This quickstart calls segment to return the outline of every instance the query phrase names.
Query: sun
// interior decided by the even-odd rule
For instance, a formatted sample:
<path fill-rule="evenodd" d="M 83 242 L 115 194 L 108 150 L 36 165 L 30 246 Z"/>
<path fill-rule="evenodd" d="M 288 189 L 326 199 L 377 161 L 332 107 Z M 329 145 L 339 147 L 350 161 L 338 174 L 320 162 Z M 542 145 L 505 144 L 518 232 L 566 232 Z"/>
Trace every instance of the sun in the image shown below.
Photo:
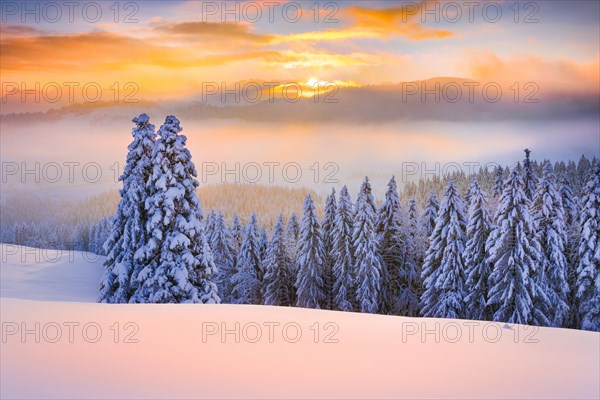
<path fill-rule="evenodd" d="M 308 86 L 312 86 L 311 87 L 315 86 L 319 84 L 319 80 L 318 80 L 315 78 L 310 78 L 307 82 Z"/>

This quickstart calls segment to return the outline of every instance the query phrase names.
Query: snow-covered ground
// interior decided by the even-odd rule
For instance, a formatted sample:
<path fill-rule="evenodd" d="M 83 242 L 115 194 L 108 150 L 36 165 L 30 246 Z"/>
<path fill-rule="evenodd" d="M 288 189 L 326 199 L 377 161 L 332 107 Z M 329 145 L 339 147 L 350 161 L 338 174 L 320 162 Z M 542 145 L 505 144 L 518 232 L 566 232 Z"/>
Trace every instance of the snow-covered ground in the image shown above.
<path fill-rule="evenodd" d="M 91 254 L 47 251 L 1 244 L 1 305 L 2 333 L 0 373 L 1 398 L 281 398 L 285 397 L 306 398 L 600 398 L 600 334 L 573 330 L 525 327 L 469 321 L 408 318 L 261 306 L 211 305 L 110 305 L 94 303 L 101 271 L 101 259 Z"/>
<path fill-rule="evenodd" d="M 98 296 L 98 288 L 102 273 L 102 267 L 103 257 L 91 253 L 65 250 L 53 250 L 25 247 L 8 244 L 0 244 L 2 266 L 0 270 L 0 294 L 2 298 L 11 298 L 42 301 L 95 302 Z"/>

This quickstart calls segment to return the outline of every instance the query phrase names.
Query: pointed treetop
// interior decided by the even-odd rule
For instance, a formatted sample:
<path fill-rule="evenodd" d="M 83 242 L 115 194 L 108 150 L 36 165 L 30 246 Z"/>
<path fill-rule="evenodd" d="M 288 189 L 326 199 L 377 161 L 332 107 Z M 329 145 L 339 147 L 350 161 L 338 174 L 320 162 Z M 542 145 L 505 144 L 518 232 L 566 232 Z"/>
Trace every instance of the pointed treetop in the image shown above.
<path fill-rule="evenodd" d="M 147 114 L 143 113 L 139 115 L 139 116 L 132 119 L 133 122 L 139 125 L 144 125 L 148 123 L 149 121 L 149 117 Z"/>
<path fill-rule="evenodd" d="M 165 122 L 161 127 L 160 131 L 160 135 L 163 137 L 168 136 L 171 134 L 177 135 L 178 133 L 182 131 L 182 129 L 180 125 L 180 121 L 174 116 L 171 115 L 166 117 Z"/>
<path fill-rule="evenodd" d="M 348 189 L 346 185 L 344 185 L 341 190 L 340 193 L 341 196 L 348 196 L 349 194 Z"/>
<path fill-rule="evenodd" d="M 141 115 L 132 119 L 132 121 L 137 125 L 132 129 L 131 133 L 134 138 L 135 143 L 135 139 L 139 139 L 148 138 L 153 142 L 156 136 L 155 131 L 155 126 L 149 122 L 149 118 L 147 114 L 141 114 Z M 134 144 L 132 143 L 130 146 Z"/>
<path fill-rule="evenodd" d="M 258 224 L 258 219 L 256 213 L 257 212 L 253 212 L 250 219 L 249 224 L 256 225 Z"/>
<path fill-rule="evenodd" d="M 374 197 L 372 194 L 372 189 L 369 178 L 365 176 L 365 179 L 362 184 L 360 191 L 357 198 L 357 203 L 360 203 L 362 201 L 366 202 L 369 205 L 373 212 L 376 212 L 376 207 Z"/>
<path fill-rule="evenodd" d="M 309 194 L 305 197 L 304 204 L 304 208 L 306 209 L 308 207 L 312 208 L 314 207 L 312 198 L 310 194 Z"/>
<path fill-rule="evenodd" d="M 388 184 L 388 187 L 397 187 L 397 182 L 396 184 L 395 176 L 393 175 L 390 180 Z"/>
<path fill-rule="evenodd" d="M 370 194 L 371 190 L 371 186 L 370 181 L 368 176 L 365 176 L 365 178 L 361 187 L 361 191 L 364 192 L 368 191 Z"/>
<path fill-rule="evenodd" d="M 180 122 L 175 116 L 171 115 L 170 115 L 166 117 L 165 122 L 165 123 L 174 125 L 179 126 Z"/>
<path fill-rule="evenodd" d="M 276 231 L 279 229 L 277 228 L 283 229 L 284 224 L 283 219 L 283 215 L 284 214 L 280 213 L 279 214 L 274 227 L 274 231 Z"/>
<path fill-rule="evenodd" d="M 238 215 L 239 214 L 235 214 L 233 219 L 233 223 L 234 227 L 236 225 L 241 225 L 240 219 Z"/>
<path fill-rule="evenodd" d="M 331 211 L 329 212 L 335 211 L 336 207 L 336 193 L 335 188 L 332 188 L 332 190 L 331 194 L 327 196 L 325 208 L 325 212 L 327 215 L 327 211 Z"/>

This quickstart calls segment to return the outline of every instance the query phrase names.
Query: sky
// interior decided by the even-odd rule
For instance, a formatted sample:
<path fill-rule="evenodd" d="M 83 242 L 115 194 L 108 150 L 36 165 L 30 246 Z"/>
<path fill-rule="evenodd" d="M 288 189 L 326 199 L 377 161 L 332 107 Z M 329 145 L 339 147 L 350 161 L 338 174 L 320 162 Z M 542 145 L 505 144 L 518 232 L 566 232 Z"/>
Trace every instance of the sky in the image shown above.
<path fill-rule="evenodd" d="M 366 85 L 444 77 L 458 77 L 506 83 L 536 81 L 545 90 L 598 91 L 599 49 L 599 3 L 595 1 L 550 1 L 528 2 L 502 1 L 472 5 L 468 2 L 441 2 L 349 1 L 327 2 L 243 1 L 234 3 L 198 1 L 81 2 L 70 8 L 59 2 L 5 2 L 2 6 L 2 77 L 4 97 L 13 98 L 14 88 L 8 82 L 25 82 L 28 89 L 35 89 L 35 83 L 57 82 L 67 92 L 64 82 L 95 82 L 112 95 L 117 91 L 109 88 L 116 82 L 122 87 L 131 81 L 139 88 L 136 99 L 180 99 L 202 93 L 204 82 L 228 83 L 232 88 L 235 82 L 262 81 L 308 83 L 322 81 Z"/>
<path fill-rule="evenodd" d="M 62 152 L 58 145 L 74 132 L 97 131 L 90 121 L 109 120 L 111 142 L 91 146 L 96 153 L 77 153 L 82 157 L 122 158 L 125 149 L 114 149 L 130 139 L 131 117 L 146 110 L 158 127 L 167 114 L 178 114 L 192 143 L 202 140 L 199 159 L 211 158 L 235 139 L 233 150 L 220 158 L 248 158 L 243 149 L 272 145 L 274 141 L 261 130 L 286 132 L 277 141 L 282 147 L 279 158 L 301 157 L 303 162 L 324 161 L 314 146 L 323 146 L 330 159 L 333 147 L 342 149 L 353 174 L 381 172 L 381 155 L 395 148 L 384 171 L 394 171 L 398 160 L 494 160 L 509 163 L 522 157 L 514 151 L 537 143 L 539 156 L 557 159 L 577 158 L 578 154 L 596 155 L 600 145 L 598 121 L 600 54 L 599 1 L 408 2 L 404 1 L 275 1 L 188 1 L 75 2 L 72 7 L 60 2 L 1 2 L 0 47 L 2 158 L 19 161 L 33 152 L 54 160 Z M 53 135 L 51 142 L 33 139 L 47 133 L 51 123 Z M 253 157 L 260 162 L 268 160 L 257 151 Z M 552 142 L 539 139 L 546 131 Z M 340 132 L 352 132 L 341 139 Z"/>

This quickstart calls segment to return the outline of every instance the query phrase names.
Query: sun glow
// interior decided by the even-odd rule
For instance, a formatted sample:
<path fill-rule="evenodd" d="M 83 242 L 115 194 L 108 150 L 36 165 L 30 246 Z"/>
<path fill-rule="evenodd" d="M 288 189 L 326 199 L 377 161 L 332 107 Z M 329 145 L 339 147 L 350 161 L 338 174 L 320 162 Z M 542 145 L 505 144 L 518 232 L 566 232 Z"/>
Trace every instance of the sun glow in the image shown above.
<path fill-rule="evenodd" d="M 320 82 L 315 78 L 311 78 L 307 81 L 307 85 L 312 87 L 318 85 Z"/>

